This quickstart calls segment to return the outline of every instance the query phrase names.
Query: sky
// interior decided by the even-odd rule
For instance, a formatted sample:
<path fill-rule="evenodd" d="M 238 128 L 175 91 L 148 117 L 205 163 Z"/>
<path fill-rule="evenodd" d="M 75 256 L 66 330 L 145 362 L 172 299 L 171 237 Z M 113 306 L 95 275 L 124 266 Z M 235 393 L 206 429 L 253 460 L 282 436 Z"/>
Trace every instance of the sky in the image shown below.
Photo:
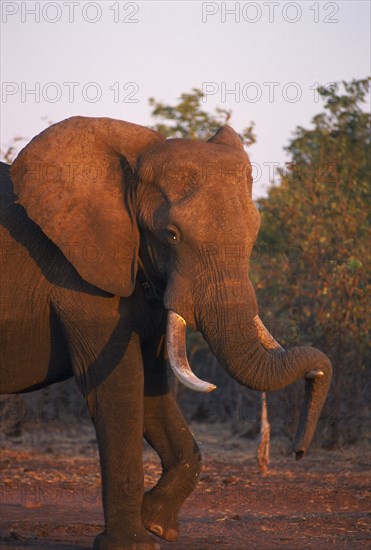
<path fill-rule="evenodd" d="M 143 1 L 132 2 L 108 0 L 97 2 L 71 0 L 30 2 L 1 0 L 1 145 L 3 150 L 12 144 L 14 137 L 25 138 L 16 144 L 18 150 L 50 123 L 75 115 L 111 117 L 150 126 L 154 122 L 148 102 L 149 96 L 173 105 L 181 94 L 197 87 L 205 92 L 203 108 L 211 111 L 217 106 L 232 110 L 231 126 L 238 132 L 254 120 L 257 143 L 248 150 L 253 166 L 255 199 L 265 193 L 269 185 L 278 179 L 273 173 L 276 166 L 283 168 L 289 159 L 284 151 L 297 125 L 309 127 L 311 118 L 323 109 L 323 104 L 315 90 L 316 86 L 370 76 L 370 3 L 366 1 L 233 2 Z"/>

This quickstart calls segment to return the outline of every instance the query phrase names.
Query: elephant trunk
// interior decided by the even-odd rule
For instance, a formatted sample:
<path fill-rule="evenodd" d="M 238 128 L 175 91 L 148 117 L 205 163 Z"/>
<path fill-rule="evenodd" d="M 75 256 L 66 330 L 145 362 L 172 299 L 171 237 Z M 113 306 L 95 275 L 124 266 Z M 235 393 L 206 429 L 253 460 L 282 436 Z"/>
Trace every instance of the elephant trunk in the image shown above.
<path fill-rule="evenodd" d="M 225 301 L 212 315 L 198 311 L 197 325 L 222 367 L 239 383 L 251 389 L 262 391 L 275 391 L 301 379 L 306 379 L 306 391 L 299 424 L 292 448 L 298 459 L 302 458 L 309 446 L 331 382 L 332 368 L 329 359 L 316 348 L 298 347 L 285 351 L 273 345 L 265 347 L 277 348 L 273 351 L 267 351 L 263 346 L 261 340 L 263 328 L 256 319 L 254 320 L 246 307 L 242 306 L 240 301 L 232 303 Z M 181 353 L 179 343 L 181 338 L 185 339 L 185 321 L 175 312 L 170 311 L 168 325 L 168 342 L 170 362 L 175 372 L 181 370 L 191 384 L 195 381 L 185 357 L 185 343 Z M 179 319 L 183 320 L 183 337 L 178 329 L 178 337 L 170 341 L 169 336 L 180 323 Z M 211 385 L 196 379 L 200 391 L 211 391 Z M 209 312 L 211 308 L 204 308 L 204 311 Z M 270 341 L 266 334 L 266 341 Z"/>

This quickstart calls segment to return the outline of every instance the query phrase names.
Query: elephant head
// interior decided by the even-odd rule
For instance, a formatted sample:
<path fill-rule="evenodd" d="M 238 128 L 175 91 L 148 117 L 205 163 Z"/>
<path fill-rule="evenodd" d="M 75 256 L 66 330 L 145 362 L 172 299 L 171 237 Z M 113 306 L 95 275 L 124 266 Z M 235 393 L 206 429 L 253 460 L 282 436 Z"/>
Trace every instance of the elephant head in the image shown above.
<path fill-rule="evenodd" d="M 198 379 L 191 371 L 186 358 L 185 333 L 187 324 L 201 332 L 222 367 L 236 380 L 248 388 L 265 391 L 277 390 L 300 379 L 306 379 L 306 395 L 293 447 L 297 458 L 301 458 L 309 446 L 331 382 L 331 364 L 326 356 L 314 348 L 298 347 L 285 351 L 277 346 L 259 319 L 255 294 L 249 279 L 249 259 L 260 225 L 260 217 L 252 199 L 251 165 L 238 136 L 228 125 L 221 129 L 207 142 L 173 139 L 167 140 L 156 132 L 134 124 L 103 118 L 74 117 L 52 126 L 35 138 L 19 155 L 12 168 L 12 176 L 19 199 L 29 215 L 62 251 L 86 281 L 108 292 L 127 297 L 133 292 L 139 262 L 149 282 L 160 294 L 168 314 L 167 342 L 170 362 L 175 374 L 190 388 L 209 392 L 214 386 Z"/>

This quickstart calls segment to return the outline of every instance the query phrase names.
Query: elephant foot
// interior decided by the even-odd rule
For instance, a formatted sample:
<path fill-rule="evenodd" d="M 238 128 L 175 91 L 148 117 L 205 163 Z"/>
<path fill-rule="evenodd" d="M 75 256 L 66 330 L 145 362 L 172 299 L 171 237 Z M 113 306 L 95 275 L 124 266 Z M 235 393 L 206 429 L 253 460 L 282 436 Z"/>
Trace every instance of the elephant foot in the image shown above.
<path fill-rule="evenodd" d="M 146 529 L 157 536 L 167 541 L 174 542 L 178 539 L 179 533 L 179 527 L 177 519 L 177 510 L 174 514 L 175 503 L 170 500 L 165 500 L 164 495 L 162 498 L 152 490 L 144 494 L 142 509 L 142 520 Z"/>
<path fill-rule="evenodd" d="M 161 550 L 161 546 L 154 540 L 143 530 L 143 533 L 137 535 L 135 534 L 131 537 L 119 538 L 110 536 L 104 533 L 99 534 L 95 539 L 94 543 L 93 550 Z"/>

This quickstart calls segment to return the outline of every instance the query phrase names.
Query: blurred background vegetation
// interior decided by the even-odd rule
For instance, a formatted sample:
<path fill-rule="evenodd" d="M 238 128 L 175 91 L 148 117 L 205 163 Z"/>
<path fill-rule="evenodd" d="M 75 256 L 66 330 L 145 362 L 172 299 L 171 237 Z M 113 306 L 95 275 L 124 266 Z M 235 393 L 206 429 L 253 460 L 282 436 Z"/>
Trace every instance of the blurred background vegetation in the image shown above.
<path fill-rule="evenodd" d="M 257 205 L 262 217 L 262 224 L 251 262 L 251 278 L 257 293 L 260 315 L 267 327 L 285 348 L 301 344 L 316 346 L 330 356 L 334 367 L 333 383 L 316 436 L 317 442 L 328 448 L 354 443 L 368 436 L 369 388 L 366 367 L 369 362 L 367 277 L 370 259 L 369 208 L 370 174 L 370 116 L 364 109 L 369 86 L 369 79 L 338 83 L 331 88 L 319 88 L 318 93 L 323 98 L 324 111 L 314 117 L 310 128 L 297 127 L 286 149 L 289 159 L 287 167 L 279 169 L 278 183 L 270 187 L 266 197 L 258 199 Z M 248 391 L 226 376 L 208 350 L 200 335 L 189 332 L 188 345 L 195 370 L 204 379 L 211 380 L 220 387 L 220 392 L 204 396 L 194 394 L 174 383 L 176 393 L 188 417 L 196 420 L 229 422 L 233 430 L 248 436 L 258 436 L 261 398 L 257 392 Z M 232 112 L 220 108 L 211 114 L 202 110 L 202 92 L 194 88 L 189 94 L 183 93 L 175 106 L 166 105 L 151 98 L 152 115 L 156 122 L 153 127 L 169 137 L 208 139 L 222 124 L 231 123 Z M 303 394 L 301 383 L 267 396 L 272 435 L 285 434 L 291 438 L 296 426 Z M 252 122 L 239 134 L 246 148 L 255 142 L 254 127 Z"/>
<path fill-rule="evenodd" d="M 367 276 L 370 261 L 369 210 L 370 158 L 370 116 L 364 110 L 370 79 L 338 83 L 331 88 L 318 88 L 325 109 L 312 119 L 310 128 L 297 127 L 286 148 L 290 161 L 285 168 L 279 169 L 278 182 L 270 187 L 266 197 L 258 199 L 257 205 L 262 217 L 262 227 L 251 259 L 251 277 L 257 293 L 260 316 L 268 328 L 284 347 L 302 344 L 317 346 L 330 357 L 335 369 L 331 390 L 315 436 L 315 443 L 327 448 L 333 448 L 365 441 L 370 437 L 368 429 L 370 393 L 366 367 L 369 362 Z M 199 334 L 188 332 L 188 345 L 190 361 L 195 372 L 218 385 L 219 391 L 205 396 L 192 392 L 172 381 L 174 391 L 188 420 L 207 422 L 228 422 L 233 431 L 247 437 L 257 437 L 259 430 L 260 394 L 242 387 L 225 375 Z M 17 396 L 2 402 L 3 428 L 9 436 L 21 432 L 31 413 L 32 420 L 74 420 L 87 417 L 72 380 L 25 397 Z M 154 123 L 152 127 L 169 137 L 208 139 L 220 126 L 228 123 L 234 126 L 232 112 L 218 107 L 213 113 L 202 110 L 202 92 L 194 87 L 190 93 L 182 93 L 176 105 L 167 105 L 153 98 L 149 99 Z M 272 436 L 283 435 L 291 439 L 295 429 L 303 396 L 303 384 L 299 383 L 267 396 Z M 239 133 L 246 149 L 257 140 L 252 122 Z M 3 154 L 9 163 L 12 159 L 12 150 Z"/>

